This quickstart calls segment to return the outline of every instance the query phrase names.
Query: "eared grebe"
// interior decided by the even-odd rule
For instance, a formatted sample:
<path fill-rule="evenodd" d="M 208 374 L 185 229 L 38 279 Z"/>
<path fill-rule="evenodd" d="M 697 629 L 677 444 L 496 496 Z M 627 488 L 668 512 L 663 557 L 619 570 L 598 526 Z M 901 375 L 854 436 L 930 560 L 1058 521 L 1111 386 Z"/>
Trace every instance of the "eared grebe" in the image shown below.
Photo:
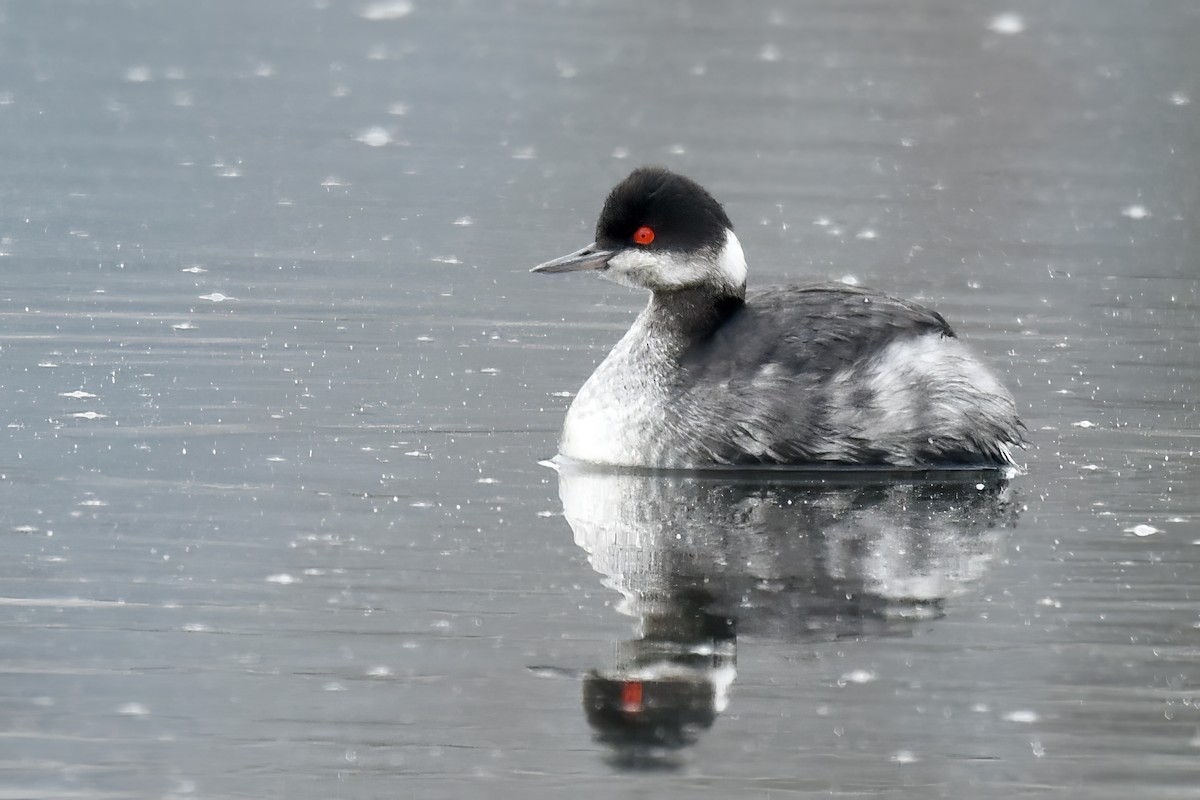
<path fill-rule="evenodd" d="M 578 392 L 567 413 L 559 450 L 566 458 L 599 464 L 672 468 L 762 464 L 884 466 L 912 468 L 1013 466 L 1011 448 L 1024 443 L 1014 399 L 993 372 L 964 346 L 941 315 L 912 302 L 841 284 L 821 284 L 746 292 L 746 265 L 742 249 L 723 207 L 698 183 L 660 167 L 638 168 L 611 191 L 599 217 L 594 244 L 534 268 L 543 274 L 595 269 L 611 281 L 651 290 L 650 304 Z"/>

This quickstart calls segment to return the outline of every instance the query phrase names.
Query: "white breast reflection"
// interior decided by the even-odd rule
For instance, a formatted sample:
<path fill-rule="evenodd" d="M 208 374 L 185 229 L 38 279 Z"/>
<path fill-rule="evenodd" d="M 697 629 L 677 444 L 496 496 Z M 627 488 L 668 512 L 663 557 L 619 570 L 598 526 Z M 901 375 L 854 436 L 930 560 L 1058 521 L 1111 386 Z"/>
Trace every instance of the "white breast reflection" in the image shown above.
<path fill-rule="evenodd" d="M 908 635 L 946 614 L 946 601 L 968 590 L 1000 552 L 1002 528 L 1015 525 L 1018 510 L 1006 481 L 977 473 L 942 473 L 902 478 L 859 473 L 731 472 L 658 473 L 612 470 L 571 464 L 559 466 L 559 490 L 567 522 L 604 584 L 623 595 L 618 610 L 637 620 L 637 638 L 617 643 L 612 663 L 595 666 L 584 674 L 584 712 L 598 740 L 608 745 L 613 763 L 624 768 L 671 768 L 726 707 L 736 672 L 737 635 L 754 634 L 805 643 L 853 637 Z"/>

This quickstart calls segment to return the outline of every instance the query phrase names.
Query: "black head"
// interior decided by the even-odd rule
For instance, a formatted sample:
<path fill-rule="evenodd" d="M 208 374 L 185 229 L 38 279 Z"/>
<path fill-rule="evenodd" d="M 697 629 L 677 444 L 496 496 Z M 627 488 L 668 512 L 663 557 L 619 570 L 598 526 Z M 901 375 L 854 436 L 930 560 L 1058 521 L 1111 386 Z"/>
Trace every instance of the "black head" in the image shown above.
<path fill-rule="evenodd" d="M 577 251 L 538 265 L 533 272 L 554 273 L 595 270 L 612 281 L 657 292 L 700 287 L 719 297 L 744 297 L 746 266 L 741 246 L 721 205 L 698 183 L 659 167 L 643 167 L 636 170 L 615 187 L 607 197 L 598 222 L 595 242 Z"/>
<path fill-rule="evenodd" d="M 635 170 L 612 189 L 605 202 L 597 224 L 596 245 L 607 250 L 617 250 L 635 244 L 646 249 L 678 252 L 715 251 L 724 246 L 727 230 L 732 230 L 732 225 L 722 206 L 701 186 L 693 180 L 660 167 L 642 167 Z"/>

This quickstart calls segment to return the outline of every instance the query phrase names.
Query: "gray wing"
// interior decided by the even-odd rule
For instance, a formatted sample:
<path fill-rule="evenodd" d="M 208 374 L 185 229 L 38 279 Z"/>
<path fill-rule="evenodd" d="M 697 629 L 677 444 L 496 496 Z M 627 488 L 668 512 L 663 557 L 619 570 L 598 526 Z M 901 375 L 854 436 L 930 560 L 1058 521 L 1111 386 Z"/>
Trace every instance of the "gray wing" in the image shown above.
<path fill-rule="evenodd" d="M 830 462 L 916 465 L 938 463 L 1010 463 L 1007 446 L 1022 441 L 1012 398 L 987 369 L 956 340 L 954 332 L 941 315 L 919 305 L 863 288 L 826 285 L 767 290 L 748 297 L 746 305 L 681 357 L 680 426 L 688 426 L 687 420 L 722 419 L 723 426 L 696 426 L 690 436 L 697 459 L 736 464 Z M 893 344 L 911 342 L 920 352 L 907 353 Z"/>
<path fill-rule="evenodd" d="M 769 289 L 748 295 L 746 304 L 712 335 L 685 354 L 682 362 L 700 379 L 707 377 L 734 377 L 738 371 L 772 362 L 796 371 L 826 371 L 850 364 L 899 337 L 935 333 L 954 338 L 954 331 L 940 314 L 917 304 L 871 290 L 837 284 L 822 285 Z"/>

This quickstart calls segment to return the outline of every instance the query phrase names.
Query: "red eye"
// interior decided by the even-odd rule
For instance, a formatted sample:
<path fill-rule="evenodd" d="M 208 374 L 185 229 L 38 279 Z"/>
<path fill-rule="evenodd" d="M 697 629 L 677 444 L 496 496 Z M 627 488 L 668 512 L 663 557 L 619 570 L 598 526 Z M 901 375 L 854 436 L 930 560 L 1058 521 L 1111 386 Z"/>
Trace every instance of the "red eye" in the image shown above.
<path fill-rule="evenodd" d="M 654 241 L 655 235 L 654 231 L 649 226 L 642 226 L 636 230 L 633 236 L 633 240 L 640 245 L 647 245 Z"/>

